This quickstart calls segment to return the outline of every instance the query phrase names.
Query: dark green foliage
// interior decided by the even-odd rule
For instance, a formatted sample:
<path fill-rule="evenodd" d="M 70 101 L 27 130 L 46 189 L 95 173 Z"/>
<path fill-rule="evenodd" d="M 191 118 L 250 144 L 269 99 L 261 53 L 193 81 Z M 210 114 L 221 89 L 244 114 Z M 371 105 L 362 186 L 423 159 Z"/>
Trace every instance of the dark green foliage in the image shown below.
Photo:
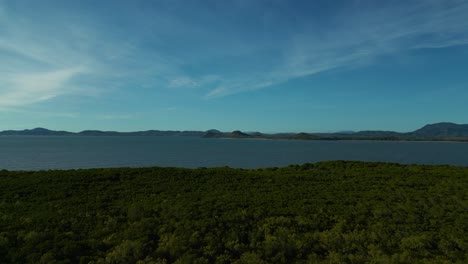
<path fill-rule="evenodd" d="M 429 166 L 337 161 L 278 168 L 253 170 L 222 168 L 181 169 L 177 168 L 106 169 L 26 172 L 0 171 L 0 263 L 428 263 L 466 263 L 468 259 L 468 168 L 445 166 Z"/>

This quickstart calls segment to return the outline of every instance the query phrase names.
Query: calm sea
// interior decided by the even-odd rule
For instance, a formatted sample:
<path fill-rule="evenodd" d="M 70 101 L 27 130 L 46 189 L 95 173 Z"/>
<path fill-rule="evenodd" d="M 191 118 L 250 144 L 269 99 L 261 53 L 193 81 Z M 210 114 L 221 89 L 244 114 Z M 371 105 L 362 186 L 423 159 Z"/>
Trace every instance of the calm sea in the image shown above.
<path fill-rule="evenodd" d="M 275 167 L 312 162 L 331 160 L 352 160 L 428 164 L 444 164 L 464 166 L 468 166 L 468 143 L 446 142 L 400 142 L 378 141 L 299 141 L 277 140 L 239 139 L 210 139 L 191 137 L 93 137 L 17 136 L 2 136 L 0 140 L 0 169 L 15 170 L 36 170 L 111 167 L 133 167 L 156 166 L 200 167 L 226 166 L 244 168 Z"/>

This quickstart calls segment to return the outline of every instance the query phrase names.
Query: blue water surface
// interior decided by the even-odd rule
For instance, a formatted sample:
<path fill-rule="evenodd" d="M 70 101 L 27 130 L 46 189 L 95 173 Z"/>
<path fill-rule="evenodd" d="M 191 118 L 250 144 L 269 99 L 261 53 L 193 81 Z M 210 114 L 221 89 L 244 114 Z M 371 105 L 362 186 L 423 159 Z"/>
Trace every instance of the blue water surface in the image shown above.
<path fill-rule="evenodd" d="M 293 164 L 331 160 L 349 160 L 394 162 L 408 164 L 442 164 L 468 166 L 468 143 L 458 142 L 406 142 L 384 141 L 322 141 L 243 139 L 228 139 L 175 136 L 135 137 L 121 136 L 0 136 L 0 169 L 15 170 L 31 170 L 124 167 L 170 166 L 191 168 L 198 167 L 208 167 L 227 166 L 241 168 L 277 167 Z"/>

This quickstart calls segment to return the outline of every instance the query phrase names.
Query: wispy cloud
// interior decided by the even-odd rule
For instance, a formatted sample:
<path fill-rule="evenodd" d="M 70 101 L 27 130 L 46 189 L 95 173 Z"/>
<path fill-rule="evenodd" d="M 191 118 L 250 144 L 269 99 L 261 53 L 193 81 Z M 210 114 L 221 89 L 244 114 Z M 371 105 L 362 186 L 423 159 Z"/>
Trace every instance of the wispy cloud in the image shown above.
<path fill-rule="evenodd" d="M 217 87 L 206 94 L 205 97 L 206 98 L 208 99 L 217 97 L 225 95 L 227 95 L 229 91 L 226 87 Z"/>
<path fill-rule="evenodd" d="M 8 87 L 0 91 L 0 106 L 15 106 L 29 104 L 48 100 L 64 93 L 63 87 L 74 77 L 87 71 L 83 68 L 73 68 L 40 73 L 21 73 L 8 75 L 3 77 L 1 84 L 2 87 Z"/>
<path fill-rule="evenodd" d="M 10 107 L 0 107 L 0 111 L 3 112 L 8 113 L 12 113 L 30 116 L 34 114 L 34 115 L 38 115 L 42 117 L 47 117 L 70 118 L 78 118 L 81 116 L 79 112 L 54 112 L 48 111 L 32 110 L 22 109 Z"/>
<path fill-rule="evenodd" d="M 388 4 L 381 1 L 347 1 L 346 5 L 328 13 L 319 19 L 312 15 L 307 16 L 295 24 L 286 16 L 285 8 L 270 9 L 262 6 L 261 1 L 250 1 L 224 6 L 226 14 L 237 12 L 247 12 L 250 17 L 244 22 L 227 16 L 220 20 L 222 10 L 193 6 L 187 8 L 192 17 L 173 11 L 182 9 L 188 4 L 175 1 L 169 3 L 179 8 L 147 8 L 125 1 L 116 3 L 115 10 L 122 10 L 122 14 L 106 17 L 107 9 L 96 12 L 94 7 L 87 10 L 78 10 L 78 16 L 72 7 L 51 9 L 50 14 L 35 14 L 34 9 L 28 6 L 14 8 L 10 1 L 0 1 L 0 107 L 18 107 L 43 102 L 65 95 L 80 95 L 84 96 L 105 94 L 111 96 L 114 91 L 121 89 L 167 89 L 182 96 L 186 89 L 204 99 L 211 99 L 254 90 L 263 89 L 295 79 L 342 67 L 351 67 L 376 60 L 382 55 L 395 54 L 414 49 L 448 47 L 468 44 L 468 1 L 449 0 L 445 1 L 427 0 L 402 2 L 398 5 Z"/>
<path fill-rule="evenodd" d="M 301 77 L 307 76 L 342 67 L 351 67 L 372 61 L 383 55 L 390 54 L 398 54 L 412 49 L 435 48 L 442 48 L 468 44 L 468 20 L 466 16 L 468 12 L 468 1 L 409 1 L 400 6 L 380 6 L 383 2 L 375 2 L 369 6 L 358 4 L 364 2 L 356 1 L 354 7 L 350 6 L 341 14 L 335 18 L 330 18 L 329 27 L 319 28 L 313 24 L 307 29 L 291 36 L 289 41 L 282 49 L 282 63 L 263 72 L 243 73 L 222 83 L 222 88 L 216 87 L 206 93 L 205 98 L 216 98 L 236 93 L 260 89 Z"/>
<path fill-rule="evenodd" d="M 173 79 L 169 81 L 168 87 L 171 88 L 186 88 L 197 87 L 201 84 L 195 80 L 189 77 L 185 76 L 180 76 L 178 77 Z"/>
<path fill-rule="evenodd" d="M 30 13 L 33 8 L 25 8 L 14 9 L 9 1 L 0 1 L 0 107 L 20 107 L 47 101 L 54 98 L 66 95 L 94 96 L 112 92 L 127 86 L 134 86 L 145 81 L 155 75 L 163 75 L 175 72 L 174 66 L 158 54 L 146 53 L 142 60 L 142 52 L 133 42 L 139 42 L 138 36 L 124 39 L 113 36 L 115 29 L 109 28 L 112 24 L 99 24 L 98 18 L 87 13 L 83 13 L 78 17 L 61 10 L 65 13 L 42 14 L 39 20 Z"/>
<path fill-rule="evenodd" d="M 0 2 L 0 23 L 2 30 L 0 37 L 0 79 L 0 107 L 17 107 L 46 101 L 59 96 L 68 94 L 75 91 L 76 80 L 81 76 L 89 73 L 93 65 L 87 62 L 87 55 L 80 53 L 69 44 L 74 39 L 66 38 L 62 39 L 55 35 L 44 35 L 44 31 L 39 29 L 34 22 L 24 17 L 12 15 L 6 11 L 5 2 Z M 67 36 L 66 31 L 59 27 L 53 27 L 49 30 L 59 30 L 58 34 L 62 33 Z"/>

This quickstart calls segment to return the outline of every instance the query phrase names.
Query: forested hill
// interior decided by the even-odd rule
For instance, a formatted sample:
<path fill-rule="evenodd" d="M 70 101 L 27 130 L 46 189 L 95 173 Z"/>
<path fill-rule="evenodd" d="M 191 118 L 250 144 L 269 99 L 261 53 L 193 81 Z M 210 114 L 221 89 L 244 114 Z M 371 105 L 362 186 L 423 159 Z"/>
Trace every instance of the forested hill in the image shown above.
<path fill-rule="evenodd" d="M 225 168 L 195 169 L 161 168 L 135 168 L 23 172 L 0 171 L 0 263 L 273 263 L 468 263 L 468 168 L 445 166 L 432 166 L 353 162 L 324 162 L 290 167 L 249 170 Z"/>

